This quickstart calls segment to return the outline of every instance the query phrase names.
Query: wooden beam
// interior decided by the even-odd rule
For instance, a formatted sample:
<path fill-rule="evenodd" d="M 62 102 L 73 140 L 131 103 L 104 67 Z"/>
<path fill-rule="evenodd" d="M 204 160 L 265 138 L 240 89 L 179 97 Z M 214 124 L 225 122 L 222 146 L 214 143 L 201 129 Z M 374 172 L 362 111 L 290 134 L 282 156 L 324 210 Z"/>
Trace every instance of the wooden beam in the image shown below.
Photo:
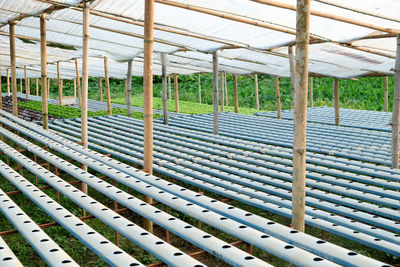
<path fill-rule="evenodd" d="M 165 53 L 163 53 L 161 54 L 162 72 L 162 94 L 163 114 L 163 121 L 165 125 L 168 125 L 168 106 L 167 99 L 168 101 L 167 92 L 167 57 Z"/>
<path fill-rule="evenodd" d="M 20 92 L 22 95 L 23 91 L 23 79 L 21 76 L 20 81 Z"/>
<path fill-rule="evenodd" d="M 174 75 L 174 94 L 175 108 L 175 112 L 177 113 L 181 112 L 179 110 L 179 98 L 178 81 L 178 77 L 176 73 Z"/>
<path fill-rule="evenodd" d="M 310 16 L 310 0 L 297 0 L 297 6 L 296 29 L 296 53 L 295 70 L 294 115 L 294 131 L 293 154 L 293 166 L 292 189 L 292 227 L 299 231 L 304 232 L 305 228 L 305 195 L 306 173 L 306 135 L 307 113 L 308 69 L 308 54 L 309 38 Z"/>
<path fill-rule="evenodd" d="M 36 78 L 36 93 L 35 91 L 36 96 L 39 96 L 39 78 Z"/>
<path fill-rule="evenodd" d="M 338 126 L 340 125 L 340 117 L 339 119 L 340 113 L 339 115 L 340 111 L 339 94 L 339 83 L 337 78 L 334 78 L 333 81 L 333 91 L 334 101 L 335 119 L 335 125 Z"/>
<path fill-rule="evenodd" d="M 61 107 L 62 103 L 62 96 L 63 94 L 62 89 L 62 85 L 60 75 L 60 63 L 61 62 L 57 61 L 57 74 L 58 90 L 59 104 Z"/>
<path fill-rule="evenodd" d="M 132 82 L 132 69 L 133 59 L 131 59 L 128 63 L 127 77 L 126 81 L 127 87 L 127 98 L 126 96 L 127 113 L 128 117 L 132 117 L 132 102 L 131 104 L 132 98 L 132 94 L 131 90 Z"/>
<path fill-rule="evenodd" d="M 256 110 L 259 111 L 259 93 L 258 82 L 258 78 L 257 74 L 254 74 L 255 90 L 256 106 Z"/>
<path fill-rule="evenodd" d="M 219 134 L 219 111 L 218 107 L 219 103 L 218 94 L 218 52 L 216 51 L 214 52 L 213 53 L 213 100 L 213 133 L 217 135 Z"/>
<path fill-rule="evenodd" d="M 74 98 L 76 99 L 77 94 L 76 91 L 76 85 L 77 87 L 76 82 L 76 78 L 74 78 L 73 81 L 73 90 Z"/>
<path fill-rule="evenodd" d="M 104 63 L 105 81 L 106 89 L 107 107 L 108 115 L 112 115 L 111 98 L 110 85 L 109 81 L 108 66 L 108 61 L 107 57 L 104 57 Z"/>
<path fill-rule="evenodd" d="M 227 76 L 225 71 L 224 73 L 224 84 L 225 100 L 225 106 L 228 106 L 229 104 L 228 92 L 227 81 Z"/>
<path fill-rule="evenodd" d="M 395 72 L 394 87 L 393 109 L 392 114 L 392 168 L 399 169 L 399 140 L 400 118 L 400 34 L 398 34 L 396 40 L 397 38 L 396 60 L 394 72 Z"/>
<path fill-rule="evenodd" d="M 387 112 L 388 112 L 388 76 L 385 76 L 384 79 L 384 111 Z"/>
<path fill-rule="evenodd" d="M 277 76 L 274 77 L 275 89 L 275 94 L 277 110 L 277 118 L 280 119 L 281 119 L 281 103 L 280 94 L 279 81 L 279 77 Z"/>
<path fill-rule="evenodd" d="M 201 75 L 199 72 L 198 77 L 198 92 L 199 102 L 201 105 L 202 101 L 201 88 Z"/>
<path fill-rule="evenodd" d="M 7 69 L 7 96 L 10 96 L 10 69 Z"/>
<path fill-rule="evenodd" d="M 292 90 L 292 94 L 294 94 L 295 88 L 295 82 L 294 84 L 295 77 L 295 65 L 294 58 L 293 47 L 294 46 L 290 45 L 288 47 L 289 68 L 290 70 L 290 75 Z"/>
<path fill-rule="evenodd" d="M 48 102 L 47 98 L 48 94 L 47 85 L 47 57 L 46 36 L 46 14 L 42 14 L 40 17 L 40 31 L 41 41 L 40 45 L 41 49 L 41 88 L 42 106 L 43 128 L 47 130 L 48 128 Z"/>
<path fill-rule="evenodd" d="M 234 111 L 235 113 L 239 113 L 238 98 L 238 86 L 237 75 L 233 75 L 233 79 L 234 93 Z"/>
<path fill-rule="evenodd" d="M 13 115 L 18 116 L 18 108 L 17 91 L 17 87 L 16 66 L 16 61 L 15 40 L 15 22 L 10 22 L 9 25 L 9 33 L 10 53 L 11 73 L 12 94 L 12 103 Z"/>
<path fill-rule="evenodd" d="M 310 77 L 309 93 L 309 97 L 310 105 L 311 109 L 313 106 L 313 77 Z"/>
<path fill-rule="evenodd" d="M 144 160 L 143 167 L 147 173 L 152 174 L 153 172 L 153 57 L 154 11 L 154 0 L 145 0 L 145 12 L 144 35 L 144 62 L 143 77 L 144 99 L 144 156 L 143 154 Z M 153 233 L 153 223 L 149 220 L 144 220 L 144 228 L 151 233 Z M 150 204 L 152 203 L 152 199 L 145 195 L 145 201 Z"/>
<path fill-rule="evenodd" d="M 99 101 L 103 101 L 103 95 L 102 82 L 102 78 L 100 77 L 98 77 L 99 94 Z"/>
<path fill-rule="evenodd" d="M 80 109 L 81 107 L 81 101 L 82 97 L 81 92 L 81 82 L 80 78 L 79 71 L 78 59 L 76 57 L 74 60 L 75 62 L 76 76 L 78 91 L 78 102 Z"/>

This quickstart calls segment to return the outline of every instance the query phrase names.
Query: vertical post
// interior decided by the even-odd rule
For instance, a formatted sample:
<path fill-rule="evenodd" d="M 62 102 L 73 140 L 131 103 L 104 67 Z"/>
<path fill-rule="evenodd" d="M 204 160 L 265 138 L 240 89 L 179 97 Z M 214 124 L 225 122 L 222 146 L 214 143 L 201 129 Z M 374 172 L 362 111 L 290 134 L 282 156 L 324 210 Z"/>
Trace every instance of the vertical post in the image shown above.
<path fill-rule="evenodd" d="M 290 74 L 292 89 L 292 94 L 294 94 L 295 88 L 295 64 L 294 59 L 293 46 L 289 44 L 288 49 L 289 64 L 290 70 Z"/>
<path fill-rule="evenodd" d="M 143 77 L 144 99 L 144 160 L 143 167 L 147 173 L 152 174 L 153 170 L 153 44 L 154 10 L 154 0 L 145 0 L 145 10 L 144 33 L 144 64 Z M 144 228 L 151 233 L 153 232 L 153 223 L 149 220 L 144 220 Z M 144 200 L 148 203 L 152 203 L 152 199 L 146 195 Z M 177 89 L 177 83 L 176 85 L 176 91 Z"/>
<path fill-rule="evenodd" d="M 179 113 L 179 99 L 178 82 L 178 77 L 176 73 L 174 75 L 174 94 L 175 108 L 175 112 L 178 113 Z"/>
<path fill-rule="evenodd" d="M 26 64 L 24 67 L 24 74 L 25 82 L 25 86 L 26 100 L 28 100 L 28 84 L 27 71 Z M 22 88 L 22 83 L 21 86 Z"/>
<path fill-rule="evenodd" d="M 103 101 L 103 95 L 102 82 L 102 78 L 100 77 L 98 78 L 99 88 L 99 101 Z"/>
<path fill-rule="evenodd" d="M 40 17 L 40 25 L 41 47 L 41 88 L 42 106 L 43 128 L 47 130 L 48 128 L 48 102 L 47 97 L 48 93 L 47 88 L 47 58 L 46 37 L 46 14 L 42 14 Z"/>
<path fill-rule="evenodd" d="M 21 76 L 20 81 L 20 92 L 22 95 L 23 91 L 23 80 Z"/>
<path fill-rule="evenodd" d="M 397 42 L 396 59 L 395 68 L 394 73 L 395 71 L 394 90 L 393 106 L 392 117 L 392 168 L 399 168 L 399 137 L 400 115 L 400 33 L 397 36 Z"/>
<path fill-rule="evenodd" d="M 27 90 L 29 96 L 30 94 L 30 79 L 28 76 L 27 81 Z"/>
<path fill-rule="evenodd" d="M 10 69 L 7 69 L 7 96 L 10 96 Z"/>
<path fill-rule="evenodd" d="M 90 13 L 89 0 L 83 0 L 83 30 L 82 34 L 83 38 L 82 64 L 82 76 L 81 109 L 81 141 L 83 146 L 87 148 L 88 146 L 88 78 L 89 72 L 88 74 L 89 52 L 89 19 Z M 86 193 L 88 192 L 87 184 L 82 184 L 82 191 Z M 87 170 L 87 166 L 82 166 L 84 170 Z"/>
<path fill-rule="evenodd" d="M 198 87 L 199 101 L 200 105 L 202 103 L 201 94 L 201 75 L 199 72 L 198 77 Z"/>
<path fill-rule="evenodd" d="M 81 97 L 82 99 L 81 92 L 81 83 L 79 73 L 79 69 L 78 60 L 79 59 L 75 58 L 76 77 L 78 89 L 78 102 L 80 109 L 81 107 Z"/>
<path fill-rule="evenodd" d="M 10 52 L 11 72 L 12 95 L 12 99 L 13 115 L 18 116 L 18 110 L 17 89 L 17 84 L 16 69 L 15 38 L 15 22 L 11 21 L 10 23 L 9 21 L 9 32 Z"/>
<path fill-rule="evenodd" d="M 296 33 L 296 46 L 295 77 L 294 82 L 295 86 L 294 95 L 294 132 L 293 155 L 293 167 L 292 190 L 292 225 L 296 230 L 304 232 L 305 224 L 305 201 L 306 167 L 306 135 L 307 113 L 308 69 L 308 56 L 309 34 L 310 10 L 310 0 L 297 0 Z"/>
<path fill-rule="evenodd" d="M 127 79 L 125 79 L 124 82 L 124 86 L 125 100 L 125 101 L 126 106 L 128 101 L 127 98 Z"/>
<path fill-rule="evenodd" d="M 216 51 L 214 52 L 213 53 L 213 114 L 213 132 L 214 134 L 218 134 L 219 130 L 219 126 L 218 117 L 219 116 L 218 111 L 219 113 L 218 106 L 219 102 L 218 95 L 218 52 Z"/>
<path fill-rule="evenodd" d="M 108 61 L 107 57 L 104 57 L 104 62 L 105 80 L 106 89 L 107 107 L 108 115 L 112 115 L 111 100 L 111 96 L 109 80 L 108 69 Z"/>
<path fill-rule="evenodd" d="M 256 108 L 258 112 L 259 110 L 259 95 L 258 82 L 258 78 L 257 74 L 254 74 L 255 86 L 255 92 L 256 104 Z"/>
<path fill-rule="evenodd" d="M 313 77 L 310 77 L 309 93 L 309 97 L 310 105 L 311 109 L 313 106 Z"/>
<path fill-rule="evenodd" d="M 220 72 L 220 82 L 221 90 L 220 97 L 221 97 L 220 101 L 221 109 L 220 107 L 221 112 L 224 112 L 224 99 L 225 101 L 224 92 L 225 88 L 224 87 L 225 83 L 224 85 L 224 76 L 225 72 Z"/>
<path fill-rule="evenodd" d="M 60 75 L 60 63 L 61 62 L 57 61 L 57 75 L 58 87 L 59 103 L 60 107 L 62 104 L 62 94 L 63 96 L 62 89 L 62 85 Z"/>
<path fill-rule="evenodd" d="M 234 93 L 234 112 L 237 113 L 239 112 L 238 101 L 238 88 L 237 75 L 233 75 L 233 79 Z"/>
<path fill-rule="evenodd" d="M 229 104 L 228 93 L 227 80 L 226 76 L 226 72 L 224 72 L 224 84 L 225 98 L 226 102 L 225 100 L 225 105 L 228 106 Z"/>
<path fill-rule="evenodd" d="M 168 84 L 169 96 L 169 100 L 172 100 L 171 87 L 171 77 L 172 76 L 168 75 Z"/>
<path fill-rule="evenodd" d="M 132 76 L 132 69 L 133 59 L 131 59 L 128 63 L 127 80 L 126 79 L 127 87 L 127 99 L 126 103 L 127 107 L 127 113 L 128 117 L 132 117 L 132 104 L 131 102 L 132 98 L 131 94 Z"/>
<path fill-rule="evenodd" d="M 76 82 L 76 78 L 74 78 L 73 81 L 73 90 L 75 100 L 76 98 L 76 94 L 77 96 L 76 91 L 76 85 L 77 87 Z"/>
<path fill-rule="evenodd" d="M 161 54 L 162 72 L 162 94 L 163 114 L 163 121 L 165 125 L 168 125 L 168 115 L 167 96 L 167 57 L 165 53 L 163 53 Z"/>
<path fill-rule="evenodd" d="M 279 77 L 277 76 L 274 77 L 275 87 L 276 104 L 277 106 L 277 118 L 280 119 L 281 119 L 281 103 L 280 94 L 279 81 Z"/>
<path fill-rule="evenodd" d="M 37 97 L 39 94 L 39 78 L 36 78 L 36 93 L 35 93 Z"/>
<path fill-rule="evenodd" d="M 334 102 L 335 118 L 335 125 L 338 126 L 339 126 L 340 122 L 339 114 L 340 110 L 339 103 L 339 86 L 338 79 L 336 78 L 334 78 L 333 87 Z"/>
<path fill-rule="evenodd" d="M 388 76 L 385 76 L 384 79 L 384 111 L 387 112 L 388 112 Z"/>

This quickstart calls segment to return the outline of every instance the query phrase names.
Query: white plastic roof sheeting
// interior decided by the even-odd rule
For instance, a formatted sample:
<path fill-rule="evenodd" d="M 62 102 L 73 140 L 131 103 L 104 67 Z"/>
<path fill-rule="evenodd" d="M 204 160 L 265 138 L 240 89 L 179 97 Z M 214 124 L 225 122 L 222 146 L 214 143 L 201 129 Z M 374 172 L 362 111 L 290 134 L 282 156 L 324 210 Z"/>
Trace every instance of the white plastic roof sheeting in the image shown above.
<path fill-rule="evenodd" d="M 167 53 L 170 63 L 169 72 L 187 74 L 212 71 L 212 51 L 219 50 L 219 66 L 221 70 L 237 74 L 264 73 L 281 76 L 290 76 L 287 54 L 287 44 L 295 42 L 295 35 L 187 9 L 166 4 L 164 0 L 155 0 L 154 61 L 154 74 L 158 76 L 161 72 L 160 52 Z M 386 33 L 377 30 L 312 15 L 310 30 L 311 37 L 326 42 L 310 45 L 310 72 L 326 76 L 345 78 L 378 73 L 392 75 L 396 45 L 394 38 L 358 40 L 367 36 Z M 90 16 L 90 59 L 89 76 L 104 77 L 103 56 L 110 57 L 109 69 L 111 77 L 126 78 L 127 61 L 134 58 L 133 75 L 142 76 L 144 0 L 96 0 L 91 5 L 92 11 L 106 15 L 106 17 L 94 14 Z M 82 36 L 82 13 L 80 7 L 73 7 L 81 2 L 77 0 L 22 0 L 18 1 L 0 0 L 0 23 L 4 24 L 0 29 L 0 33 L 7 35 L 8 29 L 7 22 L 24 16 L 15 27 L 16 35 L 26 37 L 33 40 L 39 40 L 40 36 L 38 15 L 55 5 L 67 6 L 48 15 L 47 30 L 47 42 L 58 43 L 74 47 L 77 50 L 70 50 L 48 47 L 48 62 L 61 61 L 62 77 L 66 79 L 75 77 L 75 65 L 71 59 L 81 56 Z M 396 31 L 400 29 L 400 20 L 395 18 L 400 11 L 400 0 L 357 0 L 351 1 L 329 0 L 311 0 L 311 10 L 324 12 Z M 210 10 L 214 13 L 228 14 L 246 20 L 257 22 L 261 25 L 267 24 L 294 32 L 296 20 L 295 11 L 246 0 L 177 0 L 173 2 Z M 40 47 L 38 43 L 32 44 L 23 43 L 17 39 L 17 67 L 28 65 L 28 76 L 37 77 L 40 73 Z M 3 68 L 9 66 L 8 35 L 0 37 L 0 62 Z M 389 56 L 379 55 L 343 46 L 344 43 L 382 53 Z M 48 65 L 49 77 L 56 77 L 55 65 Z M 296 0 L 276 0 L 277 3 L 296 5 Z"/>

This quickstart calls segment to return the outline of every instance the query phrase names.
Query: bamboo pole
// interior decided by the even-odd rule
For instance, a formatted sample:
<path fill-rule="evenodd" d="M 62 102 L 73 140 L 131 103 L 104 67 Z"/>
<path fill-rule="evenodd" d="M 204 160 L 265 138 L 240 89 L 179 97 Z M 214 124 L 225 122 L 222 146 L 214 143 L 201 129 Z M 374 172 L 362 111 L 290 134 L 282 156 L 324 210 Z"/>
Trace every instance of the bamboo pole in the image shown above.
<path fill-rule="evenodd" d="M 36 90 L 35 95 L 38 96 L 39 94 L 39 78 L 36 78 Z"/>
<path fill-rule="evenodd" d="M 280 94 L 279 81 L 279 77 L 277 76 L 274 77 L 275 87 L 275 93 L 277 109 L 277 118 L 280 119 L 281 119 L 281 103 Z"/>
<path fill-rule="evenodd" d="M 226 74 L 222 71 L 221 73 L 220 71 L 220 85 L 221 89 L 220 96 L 220 111 L 223 112 L 224 112 L 224 99 L 225 101 L 224 92 L 225 88 L 224 87 L 224 74 Z"/>
<path fill-rule="evenodd" d="M 128 117 L 132 117 L 132 102 L 131 104 L 132 98 L 131 88 L 132 82 L 132 69 L 133 59 L 131 59 L 128 63 L 127 80 L 126 79 L 127 87 L 127 97 L 126 101 L 127 109 L 127 113 Z"/>
<path fill-rule="evenodd" d="M 50 96 L 50 90 L 51 80 L 49 77 L 47 80 L 47 94 L 49 98 Z"/>
<path fill-rule="evenodd" d="M 98 78 L 99 88 L 99 101 L 103 101 L 103 95 L 102 82 L 102 78 L 100 77 Z"/>
<path fill-rule="evenodd" d="M 73 89 L 74 97 L 76 100 L 76 78 L 74 78 L 73 81 Z"/>
<path fill-rule="evenodd" d="M 310 77 L 309 93 L 309 97 L 310 105 L 311 109 L 313 106 L 313 77 Z"/>
<path fill-rule="evenodd" d="M 22 95 L 23 91 L 23 80 L 21 76 L 20 81 L 20 92 Z"/>
<path fill-rule="evenodd" d="M 47 130 L 48 128 L 48 106 L 47 97 L 48 93 L 47 86 L 47 58 L 46 37 L 46 14 L 42 14 L 40 17 L 40 25 L 41 47 L 41 88 L 42 106 L 43 128 Z"/>
<path fill-rule="evenodd" d="M 304 232 L 305 224 L 305 199 L 306 167 L 306 135 L 307 113 L 308 65 L 309 28 L 310 20 L 310 0 L 297 0 L 297 6 L 296 29 L 296 55 L 294 105 L 294 131 L 293 154 L 293 167 L 292 190 L 292 227 L 297 230 Z"/>
<path fill-rule="evenodd" d="M 213 53 L 213 114 L 213 133 L 217 135 L 219 132 L 219 123 L 218 118 L 219 114 L 218 106 L 219 102 L 218 95 L 218 52 L 216 51 L 214 52 Z"/>
<path fill-rule="evenodd" d="M 81 107 L 81 100 L 82 96 L 81 89 L 81 82 L 80 78 L 79 71 L 78 59 L 76 58 L 75 57 L 75 62 L 76 76 L 78 91 L 78 102 L 80 109 Z"/>
<path fill-rule="evenodd" d="M 24 67 L 25 86 L 26 99 L 27 101 L 29 97 L 28 92 L 28 82 L 29 82 L 27 77 L 27 73 L 26 64 Z"/>
<path fill-rule="evenodd" d="M 169 74 L 168 76 L 168 86 L 169 96 L 169 100 L 172 100 L 171 87 L 171 78 Z"/>
<path fill-rule="evenodd" d="M 388 112 L 388 76 L 385 76 L 384 79 L 384 111 L 387 112 Z"/>
<path fill-rule="evenodd" d="M 105 81 L 106 89 L 107 107 L 108 115 L 112 115 L 111 100 L 111 96 L 109 80 L 108 69 L 108 61 L 107 57 L 104 57 L 104 63 Z"/>
<path fill-rule="evenodd" d="M 338 126 L 340 125 L 340 117 L 339 119 L 340 113 L 339 115 L 340 111 L 339 94 L 339 83 L 337 78 L 334 78 L 333 87 L 334 102 L 335 118 L 335 125 Z"/>
<path fill-rule="evenodd" d="M 57 61 L 57 75 L 58 87 L 59 103 L 60 107 L 62 104 L 62 96 L 63 95 L 62 88 L 62 84 L 60 76 L 60 63 L 61 62 Z"/>
<path fill-rule="evenodd" d="M 178 113 L 179 113 L 179 99 L 178 82 L 178 77 L 176 73 L 174 75 L 174 92 L 175 108 L 175 112 Z"/>
<path fill-rule="evenodd" d="M 125 78 L 124 83 L 124 87 L 125 101 L 126 106 L 127 104 L 127 81 Z"/>
<path fill-rule="evenodd" d="M 163 114 L 163 121 L 165 125 L 168 125 L 168 112 L 167 99 L 168 101 L 167 94 L 167 63 L 167 57 L 165 53 L 163 53 L 161 54 L 162 72 L 162 94 Z"/>
<path fill-rule="evenodd" d="M 83 30 L 82 34 L 83 38 L 82 61 L 82 81 L 81 104 L 81 141 L 83 146 L 87 148 L 88 146 L 88 78 L 89 72 L 88 74 L 89 54 L 89 19 L 90 15 L 89 10 L 90 9 L 89 4 L 89 0 L 82 0 L 83 8 L 83 25 L 82 30 Z M 82 183 L 82 191 L 87 194 L 88 191 L 87 184 Z M 83 164 L 82 168 L 87 172 L 87 166 Z"/>
<path fill-rule="evenodd" d="M 238 86 L 237 75 L 233 75 L 233 79 L 234 93 L 234 111 L 235 113 L 239 113 L 238 100 Z"/>
<path fill-rule="evenodd" d="M 10 69 L 7 69 L 7 96 L 10 96 Z"/>
<path fill-rule="evenodd" d="M 394 72 L 395 72 L 394 89 L 393 107 L 392 116 L 392 168 L 399 169 L 399 138 L 400 116 L 400 33 L 397 36 L 397 41 L 396 60 Z"/>
<path fill-rule="evenodd" d="M 14 21 L 10 21 L 12 22 L 9 22 L 9 33 L 10 53 L 11 73 L 12 94 L 12 99 L 13 115 L 18 116 L 18 108 L 17 91 L 17 87 L 16 66 L 16 54 L 15 47 L 15 28 L 14 28 L 16 23 Z"/>
<path fill-rule="evenodd" d="M 224 83 L 225 99 L 225 106 L 228 106 L 229 104 L 228 93 L 227 80 L 226 75 L 226 71 L 224 74 Z"/>
<path fill-rule="evenodd" d="M 257 74 L 254 74 L 255 88 L 255 92 L 256 104 L 256 108 L 258 112 L 259 110 L 259 93 L 258 82 L 258 78 Z"/>
<path fill-rule="evenodd" d="M 295 76 L 295 63 L 294 59 L 293 46 L 289 44 L 288 49 L 289 64 L 290 70 L 290 74 L 292 89 L 292 94 L 294 94 L 295 90 L 295 82 L 294 84 Z"/>
<path fill-rule="evenodd" d="M 143 77 L 144 99 L 144 160 L 143 167 L 147 173 L 152 174 L 153 172 L 153 65 L 153 48 L 154 14 L 154 0 L 145 0 L 145 13 L 144 36 L 144 62 Z M 153 232 L 153 223 L 149 220 L 144 220 L 144 228 L 151 233 Z M 148 203 L 152 203 L 152 199 L 146 195 L 144 200 Z M 176 97 L 177 95 L 177 83 L 176 85 Z"/>
<path fill-rule="evenodd" d="M 198 77 L 198 87 L 199 101 L 200 105 L 202 103 L 201 88 L 201 75 L 199 72 Z"/>

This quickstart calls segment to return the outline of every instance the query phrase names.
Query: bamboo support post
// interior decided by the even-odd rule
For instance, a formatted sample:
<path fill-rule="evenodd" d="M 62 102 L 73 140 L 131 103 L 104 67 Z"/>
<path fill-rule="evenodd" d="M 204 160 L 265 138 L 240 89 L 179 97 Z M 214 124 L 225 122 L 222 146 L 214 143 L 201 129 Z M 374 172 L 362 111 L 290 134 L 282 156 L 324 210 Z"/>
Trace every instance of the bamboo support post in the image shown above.
<path fill-rule="evenodd" d="M 167 94 L 167 57 L 165 53 L 163 53 L 161 54 L 162 72 L 162 94 L 163 114 L 163 121 L 165 125 L 168 125 L 168 112 L 167 99 L 168 101 Z"/>
<path fill-rule="evenodd" d="M 76 78 L 74 78 L 73 81 L 73 91 L 74 97 L 76 100 Z"/>
<path fill-rule="evenodd" d="M 221 89 L 220 96 L 220 111 L 223 112 L 224 112 L 224 104 L 225 100 L 224 91 L 225 90 L 224 85 L 224 74 L 225 74 L 224 72 L 220 72 L 220 85 Z"/>
<path fill-rule="evenodd" d="M 396 64 L 395 62 L 394 89 L 393 108 L 392 115 L 392 168 L 399 168 L 399 137 L 400 115 L 400 34 L 398 34 L 397 37 Z"/>
<path fill-rule="evenodd" d="M 172 100 L 171 87 L 171 77 L 172 76 L 168 75 L 168 86 L 169 96 L 169 100 Z"/>
<path fill-rule="evenodd" d="M 25 64 L 24 69 L 24 74 L 25 82 L 25 86 L 26 100 L 28 100 L 29 96 L 28 88 L 29 84 L 28 86 L 29 81 L 27 75 L 27 69 Z"/>
<path fill-rule="evenodd" d="M 178 77 L 176 73 L 174 75 L 174 94 L 175 108 L 175 112 L 178 113 L 179 113 L 179 98 L 178 81 Z"/>
<path fill-rule="evenodd" d="M 280 94 L 279 81 L 279 77 L 276 76 L 274 77 L 275 89 L 276 104 L 277 108 L 277 118 L 280 119 L 281 119 L 281 101 Z"/>
<path fill-rule="evenodd" d="M 36 78 L 36 86 L 35 95 L 38 96 L 39 94 L 39 78 Z"/>
<path fill-rule="evenodd" d="M 7 96 L 10 96 L 10 69 L 7 69 Z"/>
<path fill-rule="evenodd" d="M 111 96 L 110 87 L 108 71 L 108 58 L 106 57 L 104 57 L 104 63 L 105 81 L 106 89 L 107 107 L 108 115 L 112 115 L 111 100 Z"/>
<path fill-rule="evenodd" d="M 235 113 L 239 113 L 238 98 L 238 86 L 237 75 L 233 75 L 233 79 L 234 93 L 234 111 Z"/>
<path fill-rule="evenodd" d="M 20 92 L 22 95 L 23 91 L 23 80 L 24 79 L 20 78 Z"/>
<path fill-rule="evenodd" d="M 310 25 L 310 0 L 297 0 L 297 6 L 296 29 L 296 57 L 295 66 L 294 115 L 294 131 L 293 154 L 293 167 L 292 190 L 292 225 L 296 230 L 304 232 L 305 224 L 305 195 L 306 173 L 306 135 L 307 113 L 308 69 L 309 23 Z"/>
<path fill-rule="evenodd" d="M 199 72 L 198 77 L 198 89 L 199 101 L 200 105 L 202 103 L 201 88 L 201 75 Z"/>
<path fill-rule="evenodd" d="M 59 103 L 60 107 L 62 104 L 62 96 L 63 95 L 62 88 L 62 84 L 60 76 L 60 63 L 61 62 L 57 61 L 57 75 L 58 87 Z"/>
<path fill-rule="evenodd" d="M 225 106 L 228 106 L 229 104 L 228 93 L 227 80 L 226 76 L 226 72 L 224 72 L 224 83 L 225 99 Z"/>
<path fill-rule="evenodd" d="M 388 76 L 385 76 L 384 79 L 384 111 L 387 112 L 388 112 Z"/>
<path fill-rule="evenodd" d="M 30 92 L 30 79 L 28 76 L 27 81 L 27 89 L 28 95 L 32 94 Z"/>
<path fill-rule="evenodd" d="M 127 113 L 128 117 L 132 117 L 132 102 L 131 104 L 132 98 L 131 88 L 132 84 L 132 69 L 133 59 L 128 62 L 127 78 L 126 82 L 127 86 L 127 99 L 126 97 Z"/>
<path fill-rule="evenodd" d="M 256 104 L 256 108 L 258 112 L 259 110 L 259 93 L 258 82 L 258 78 L 257 74 L 254 74 L 255 88 L 255 92 Z"/>
<path fill-rule="evenodd" d="M 98 78 L 99 88 L 99 101 L 103 101 L 103 95 L 102 82 L 102 78 L 100 77 Z"/>
<path fill-rule="evenodd" d="M 340 111 L 339 94 L 339 83 L 337 78 L 334 78 L 333 87 L 334 104 L 335 118 L 335 125 L 338 126 L 340 125 Z"/>
<path fill-rule="evenodd" d="M 88 146 L 88 78 L 89 72 L 88 74 L 89 54 L 89 19 L 90 15 L 89 10 L 90 10 L 89 5 L 89 0 L 85 0 L 81 3 L 83 3 L 83 25 L 82 30 L 83 30 L 82 34 L 83 38 L 82 63 L 82 76 L 81 109 L 81 141 L 83 146 L 87 148 Z M 82 191 L 87 194 L 88 191 L 87 184 L 82 184 Z M 87 172 L 87 167 L 85 164 L 82 168 Z"/>
<path fill-rule="evenodd" d="M 310 106 L 312 109 L 313 105 L 313 77 L 310 77 L 309 93 L 309 98 Z"/>
<path fill-rule="evenodd" d="M 124 89 L 125 101 L 126 106 L 127 104 L 127 79 L 125 79 L 124 82 Z"/>
<path fill-rule="evenodd" d="M 153 43 L 154 21 L 154 0 L 145 0 L 145 8 L 144 41 L 144 62 L 143 77 L 144 99 L 144 156 L 143 154 L 144 160 L 143 167 L 147 173 L 152 174 L 153 170 L 153 65 Z M 144 222 L 144 228 L 151 233 L 153 232 L 153 223 L 147 219 Z M 152 199 L 145 195 L 145 201 L 150 204 L 152 203 Z M 177 90 L 177 83 L 176 85 L 176 92 Z"/>
<path fill-rule="evenodd" d="M 15 21 L 14 23 L 13 21 L 9 23 L 9 33 L 10 53 L 11 73 L 12 94 L 12 103 L 13 115 L 18 116 L 18 108 L 17 91 L 17 87 L 16 66 L 16 61 L 15 40 Z"/>
<path fill-rule="evenodd" d="M 218 52 L 216 51 L 214 52 L 213 53 L 213 132 L 214 134 L 218 134 L 219 130 L 219 124 L 218 120 L 219 112 L 218 106 L 219 102 L 218 95 Z"/>
<path fill-rule="evenodd" d="M 43 128 L 47 130 L 48 128 L 48 105 L 47 98 L 48 94 L 47 85 L 47 58 L 46 37 L 46 14 L 42 14 L 40 17 L 40 25 L 41 47 L 41 88 L 42 106 Z"/>
<path fill-rule="evenodd" d="M 75 59 L 75 64 L 76 74 L 76 78 L 78 90 L 78 102 L 80 109 L 81 107 L 81 100 L 82 96 L 81 89 L 81 82 L 80 78 L 79 69 L 78 59 L 76 57 Z"/>
<path fill-rule="evenodd" d="M 289 65 L 290 71 L 290 76 L 292 88 L 292 94 L 294 94 L 295 88 L 295 63 L 294 59 L 293 46 L 291 45 L 289 45 L 288 48 Z"/>

